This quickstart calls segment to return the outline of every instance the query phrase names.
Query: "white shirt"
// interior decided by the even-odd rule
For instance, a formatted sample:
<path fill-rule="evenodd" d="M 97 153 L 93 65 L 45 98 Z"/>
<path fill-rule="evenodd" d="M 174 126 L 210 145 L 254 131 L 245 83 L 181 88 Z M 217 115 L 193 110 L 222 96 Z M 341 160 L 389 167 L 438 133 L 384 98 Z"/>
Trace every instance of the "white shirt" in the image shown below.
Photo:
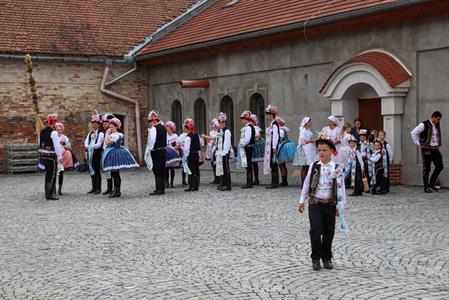
<path fill-rule="evenodd" d="M 188 157 L 190 153 L 191 138 L 186 134 L 185 138 L 183 140 L 183 146 L 184 144 L 183 153 L 184 157 Z"/>
<path fill-rule="evenodd" d="M 224 134 L 224 137 L 222 153 L 223 156 L 227 155 L 229 153 L 231 146 L 231 131 L 228 129 L 227 128 Z"/>
<path fill-rule="evenodd" d="M 346 194 L 343 174 L 343 170 L 340 170 L 342 174 L 337 174 L 335 170 L 336 162 L 330 161 L 326 166 L 320 161 L 317 163 L 320 164 L 320 176 L 319 183 L 314 196 L 318 198 L 325 199 L 332 199 L 332 190 L 333 178 L 336 177 L 337 183 L 337 187 L 340 191 L 341 195 L 339 202 L 346 203 Z M 311 164 L 309 169 L 305 180 L 303 184 L 303 188 L 300 196 L 299 203 L 301 204 L 305 202 L 305 200 L 309 198 L 310 188 L 310 184 L 311 176 L 313 168 Z M 343 166 L 339 166 L 340 168 Z"/>
<path fill-rule="evenodd" d="M 425 127 L 424 123 L 420 123 L 418 126 L 411 131 L 411 136 L 414 143 L 418 146 L 420 146 L 419 137 L 420 133 L 422 133 L 424 131 Z M 430 143 L 430 146 L 434 147 L 438 147 L 439 145 L 438 134 L 438 130 L 435 125 L 430 120 L 430 122 L 432 125 L 432 135 Z"/>
<path fill-rule="evenodd" d="M 272 130 L 272 149 L 275 150 L 277 149 L 277 146 L 279 142 L 279 136 L 278 125 L 274 124 L 275 120 L 273 120 L 270 127 Z"/>
<path fill-rule="evenodd" d="M 260 138 L 260 136 L 261 128 L 258 126 L 254 126 L 255 130 L 255 136 L 256 138 Z"/>
<path fill-rule="evenodd" d="M 113 132 L 115 133 L 111 133 L 109 136 L 109 137 L 113 142 L 114 140 L 114 143 L 118 141 L 120 137 L 123 137 L 123 134 L 119 132 Z"/>
<path fill-rule="evenodd" d="M 374 152 L 373 153 L 369 159 L 370 161 L 374 163 L 378 162 L 381 158 L 382 157 L 382 153 L 381 150 L 378 150 Z"/>
<path fill-rule="evenodd" d="M 156 140 L 157 135 L 157 131 L 155 127 L 156 126 L 152 126 L 149 131 L 148 140 L 148 148 L 150 151 L 154 149 L 154 147 Z"/>
<path fill-rule="evenodd" d="M 244 131 L 244 138 L 241 138 L 239 144 L 239 145 L 243 147 L 248 145 L 250 143 L 252 136 L 252 132 L 251 127 L 247 123 L 241 130 L 243 133 Z"/>
<path fill-rule="evenodd" d="M 393 151 L 391 145 L 388 143 L 385 144 L 387 145 L 383 144 L 385 147 L 385 149 L 388 154 L 389 159 L 389 163 L 392 164 L 393 162 Z"/>
<path fill-rule="evenodd" d="M 91 135 L 91 137 L 95 142 L 95 136 L 99 135 L 98 136 L 98 138 L 97 138 L 93 148 L 95 149 L 99 149 L 103 147 L 104 141 L 104 133 L 99 131 L 100 130 L 95 130 L 88 134 L 85 140 L 84 145 L 87 150 L 89 143 L 89 135 Z"/>
<path fill-rule="evenodd" d="M 370 154 L 371 146 L 368 141 L 364 141 L 366 142 L 360 142 L 360 151 L 362 158 L 367 158 Z"/>
<path fill-rule="evenodd" d="M 178 135 L 175 133 L 171 134 L 173 135 L 168 135 L 167 133 L 167 144 L 168 146 L 172 146 L 172 144 L 177 142 L 178 138 Z"/>
<path fill-rule="evenodd" d="M 62 159 L 63 151 L 63 149 L 59 141 L 59 136 L 57 131 L 52 131 L 51 136 L 52 141 L 54 146 L 54 150 L 56 155 L 58 159 Z"/>
<path fill-rule="evenodd" d="M 341 141 L 341 128 L 337 126 L 333 129 L 332 129 L 328 126 L 327 126 L 322 129 L 322 130 L 325 134 L 328 140 L 329 139 L 333 141 L 331 142 Z"/>

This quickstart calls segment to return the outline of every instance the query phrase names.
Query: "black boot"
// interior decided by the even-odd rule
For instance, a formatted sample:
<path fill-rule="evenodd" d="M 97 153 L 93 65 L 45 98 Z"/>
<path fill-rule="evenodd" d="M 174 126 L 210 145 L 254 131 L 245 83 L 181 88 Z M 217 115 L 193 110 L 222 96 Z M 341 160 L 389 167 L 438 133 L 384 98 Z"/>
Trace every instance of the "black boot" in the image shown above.
<path fill-rule="evenodd" d="M 189 187 L 183 191 L 189 192 L 193 190 L 193 175 L 188 175 L 188 181 Z"/>
<path fill-rule="evenodd" d="M 62 190 L 62 185 L 59 185 L 58 188 L 58 195 L 63 195 Z"/>
<path fill-rule="evenodd" d="M 59 199 L 55 193 L 53 193 L 54 186 L 50 183 L 45 183 L 45 191 L 46 199 L 49 200 L 59 200 Z"/>
<path fill-rule="evenodd" d="M 112 192 L 112 179 L 107 179 L 107 190 L 101 194 L 104 194 L 102 195 L 111 194 Z"/>
<path fill-rule="evenodd" d="M 174 188 L 174 181 L 175 173 L 174 169 L 171 170 L 170 179 L 170 188 Z"/>
<path fill-rule="evenodd" d="M 189 184 L 186 182 L 186 173 L 184 172 L 182 172 L 182 185 L 184 186 Z"/>
<path fill-rule="evenodd" d="M 112 193 L 107 197 L 112 198 L 120 197 L 121 195 L 121 187 L 119 186 L 115 186 L 114 188 L 114 192 Z"/>
<path fill-rule="evenodd" d="M 159 195 L 163 194 L 163 190 L 162 190 L 165 184 L 165 179 L 156 178 L 155 180 L 156 182 L 155 190 L 148 195 L 152 196 L 155 195 Z"/>
<path fill-rule="evenodd" d="M 90 191 L 86 193 L 90 194 L 95 192 L 95 188 L 96 186 L 95 181 L 96 183 L 95 178 L 95 176 L 91 176 L 91 181 L 92 187 Z"/>
<path fill-rule="evenodd" d="M 62 191 L 63 179 L 63 172 L 61 172 L 59 176 L 58 192 L 58 195 L 63 195 Z"/>
<path fill-rule="evenodd" d="M 96 178 L 95 181 L 95 189 L 94 194 L 101 194 L 101 175 L 96 175 L 95 178 Z"/>
<path fill-rule="evenodd" d="M 199 176 L 197 175 L 193 175 L 193 186 L 192 191 L 198 191 L 199 189 Z"/>
<path fill-rule="evenodd" d="M 246 184 L 240 187 L 243 189 L 245 189 L 252 188 L 253 186 L 252 177 L 253 179 L 252 172 L 250 173 L 247 172 L 246 177 Z"/>
<path fill-rule="evenodd" d="M 282 181 L 280 185 L 281 186 L 286 187 L 284 186 L 288 186 L 287 177 L 288 176 L 282 176 Z"/>
<path fill-rule="evenodd" d="M 266 189 L 273 189 L 278 188 L 279 184 L 279 174 L 277 172 L 275 173 L 272 172 L 271 185 L 267 186 Z"/>
<path fill-rule="evenodd" d="M 169 182 L 169 178 L 167 173 L 167 175 L 165 179 L 165 188 L 169 188 L 170 187 Z M 168 173 L 168 171 L 166 172 Z"/>

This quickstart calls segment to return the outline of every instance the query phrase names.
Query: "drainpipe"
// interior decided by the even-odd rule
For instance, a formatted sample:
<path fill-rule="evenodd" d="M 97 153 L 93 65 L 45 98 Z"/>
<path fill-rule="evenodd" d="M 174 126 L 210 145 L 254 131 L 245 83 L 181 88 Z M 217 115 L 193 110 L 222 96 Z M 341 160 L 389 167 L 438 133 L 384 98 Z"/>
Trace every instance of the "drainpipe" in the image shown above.
<path fill-rule="evenodd" d="M 135 105 L 136 127 L 137 136 L 138 158 L 140 164 L 143 165 L 142 140 L 141 132 L 140 117 L 140 107 L 139 102 L 135 100 L 106 89 L 105 87 L 106 83 L 106 80 L 110 70 L 108 65 L 106 65 L 100 87 L 100 91 L 104 94 L 113 98 L 127 102 Z"/>

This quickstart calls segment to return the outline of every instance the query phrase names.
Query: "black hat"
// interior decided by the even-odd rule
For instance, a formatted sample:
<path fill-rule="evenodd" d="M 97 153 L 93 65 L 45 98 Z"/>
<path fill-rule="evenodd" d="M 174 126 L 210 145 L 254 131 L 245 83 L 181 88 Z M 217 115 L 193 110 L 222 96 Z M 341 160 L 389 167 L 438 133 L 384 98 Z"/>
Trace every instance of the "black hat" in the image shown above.
<path fill-rule="evenodd" d="M 325 144 L 329 146 L 333 151 L 336 151 L 336 148 L 334 144 L 331 140 L 325 139 L 317 139 L 315 143 L 318 148 L 319 143 L 320 144 Z"/>

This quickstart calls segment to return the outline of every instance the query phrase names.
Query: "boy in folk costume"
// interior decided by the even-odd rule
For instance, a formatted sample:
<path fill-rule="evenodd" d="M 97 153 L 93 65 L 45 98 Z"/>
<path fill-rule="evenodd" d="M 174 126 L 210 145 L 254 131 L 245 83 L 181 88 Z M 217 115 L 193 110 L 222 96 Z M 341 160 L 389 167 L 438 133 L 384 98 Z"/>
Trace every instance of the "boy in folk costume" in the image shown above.
<path fill-rule="evenodd" d="M 382 144 L 384 150 L 382 156 L 382 158 L 384 166 L 384 181 L 383 179 L 384 185 L 385 185 L 383 189 L 387 194 L 390 190 L 390 166 L 393 162 L 393 151 L 391 145 L 385 140 L 386 136 L 386 135 L 385 131 L 381 130 L 379 130 L 378 137 L 378 139 Z"/>
<path fill-rule="evenodd" d="M 312 252 L 311 256 L 313 269 L 317 271 L 321 269 L 320 259 L 326 269 L 333 269 L 332 260 L 332 245 L 335 229 L 335 222 L 339 212 L 336 205 L 343 209 L 346 201 L 346 196 L 343 171 L 343 167 L 332 161 L 332 155 L 336 148 L 334 144 L 330 140 L 324 139 L 317 139 L 316 144 L 318 149 L 319 161 L 314 162 L 310 167 L 304 183 L 299 201 L 298 210 L 301 214 L 304 212 L 306 198 L 309 204 L 308 209 L 309 215 L 311 244 Z"/>
<path fill-rule="evenodd" d="M 265 111 L 265 115 L 266 119 L 270 122 L 270 126 L 266 130 L 265 152 L 264 155 L 264 174 L 267 175 L 271 170 L 271 184 L 265 188 L 270 189 L 278 188 L 279 184 L 279 170 L 277 160 L 277 151 L 280 138 L 280 131 L 279 126 L 276 120 L 276 116 L 279 114 L 279 110 L 276 106 L 268 105 Z"/>
<path fill-rule="evenodd" d="M 229 160 L 231 145 L 231 141 L 232 135 L 230 130 L 226 128 L 227 115 L 221 111 L 218 118 L 220 129 L 217 135 L 216 142 L 217 147 L 216 154 L 216 172 L 217 176 L 220 176 L 220 183 L 216 190 L 223 191 L 227 191 L 231 190 L 231 177 L 229 164 Z"/>
<path fill-rule="evenodd" d="M 55 130 L 55 126 L 57 121 L 57 117 L 56 114 L 49 114 L 47 117 L 47 127 L 41 130 L 40 135 L 40 146 L 39 150 L 40 158 L 43 163 L 45 167 L 45 196 L 47 200 L 59 200 L 55 192 L 56 190 L 56 179 L 58 162 L 62 160 L 63 151 L 59 141 L 58 134 Z"/>
<path fill-rule="evenodd" d="M 353 193 L 349 196 L 361 196 L 363 193 L 363 182 L 364 164 L 362 156 L 358 148 L 358 142 L 356 138 L 352 136 L 352 137 L 349 141 L 349 149 L 350 147 L 348 165 L 349 172 L 348 176 L 350 184 L 354 189 Z"/>
<path fill-rule="evenodd" d="M 183 132 L 177 137 L 176 144 L 175 148 L 178 152 L 182 160 L 184 148 L 184 144 L 185 138 L 186 138 L 188 133 L 185 131 L 185 127 Z M 181 159 L 182 178 L 182 185 L 185 186 L 189 184 L 186 181 L 186 176 L 187 176 L 183 167 L 182 166 L 182 161 Z"/>
<path fill-rule="evenodd" d="M 200 172 L 199 167 L 199 151 L 201 151 L 200 139 L 198 134 L 195 133 L 195 128 L 194 123 L 192 119 L 186 119 L 184 122 L 184 132 L 187 134 L 184 140 L 183 161 L 183 166 L 184 170 L 188 177 L 189 188 L 185 189 L 187 192 L 199 190 Z"/>
<path fill-rule="evenodd" d="M 148 195 L 161 195 L 165 194 L 166 162 L 167 131 L 164 125 L 162 125 L 159 114 L 155 109 L 149 113 L 148 118 L 149 123 L 150 127 L 147 147 L 147 151 L 150 151 L 153 164 L 153 168 L 152 168 L 155 178 L 155 190 Z"/>
<path fill-rule="evenodd" d="M 100 116 L 96 114 L 92 116 L 91 122 L 93 130 L 88 134 L 84 142 L 85 151 L 87 151 L 88 163 L 89 168 L 88 168 L 92 183 L 92 188 L 88 193 L 101 194 L 101 171 L 100 173 L 104 139 L 104 134 L 99 127 L 103 124 L 102 123 Z"/>
<path fill-rule="evenodd" d="M 254 179 L 253 184 L 258 186 L 260 184 L 259 179 L 259 169 L 258 162 L 262 161 L 264 160 L 265 142 L 263 138 L 262 139 L 260 134 L 262 130 L 261 129 L 258 125 L 259 125 L 258 119 L 256 115 L 252 113 L 251 117 L 252 123 L 254 127 L 255 131 L 255 145 L 253 151 L 252 163 L 252 167 L 254 175 Z"/>
<path fill-rule="evenodd" d="M 109 128 L 109 123 L 111 119 L 115 118 L 115 116 L 111 113 L 106 113 L 101 116 L 102 122 L 103 132 L 106 132 Z M 113 180 L 111 174 L 111 172 L 107 172 L 106 171 L 105 176 L 107 180 L 107 190 L 101 194 L 104 194 L 102 195 L 112 194 L 113 192 Z M 107 146 L 105 142 L 103 145 L 103 152 Z"/>
<path fill-rule="evenodd" d="M 167 137 L 166 160 L 166 172 L 165 187 L 167 188 L 171 187 L 172 189 L 174 186 L 175 168 L 179 167 L 181 159 L 177 150 L 175 150 L 176 144 L 178 137 L 176 133 L 176 124 L 171 121 L 167 121 L 165 125 L 167 132 Z M 170 182 L 168 181 L 170 176 Z"/>
<path fill-rule="evenodd" d="M 383 153 L 383 147 L 380 141 L 376 140 L 373 144 L 374 149 L 372 154 L 369 158 L 370 163 L 371 181 L 372 188 L 371 192 L 373 195 L 382 194 L 386 194 L 384 180 L 384 165 L 382 157 Z"/>
<path fill-rule="evenodd" d="M 371 181 L 369 171 L 368 173 L 369 167 L 369 159 L 367 159 L 371 156 L 373 149 L 373 145 L 368 140 L 368 130 L 366 129 L 361 129 L 359 132 L 359 141 L 360 139 L 359 149 L 363 162 L 365 173 L 366 178 L 367 177 L 369 185 Z"/>
<path fill-rule="evenodd" d="M 255 129 L 252 123 L 251 112 L 249 111 L 245 111 L 240 115 L 242 125 L 240 142 L 239 143 L 239 148 L 242 166 L 246 168 L 246 184 L 241 187 L 242 189 L 253 188 L 253 177 L 252 160 L 255 142 Z"/>

